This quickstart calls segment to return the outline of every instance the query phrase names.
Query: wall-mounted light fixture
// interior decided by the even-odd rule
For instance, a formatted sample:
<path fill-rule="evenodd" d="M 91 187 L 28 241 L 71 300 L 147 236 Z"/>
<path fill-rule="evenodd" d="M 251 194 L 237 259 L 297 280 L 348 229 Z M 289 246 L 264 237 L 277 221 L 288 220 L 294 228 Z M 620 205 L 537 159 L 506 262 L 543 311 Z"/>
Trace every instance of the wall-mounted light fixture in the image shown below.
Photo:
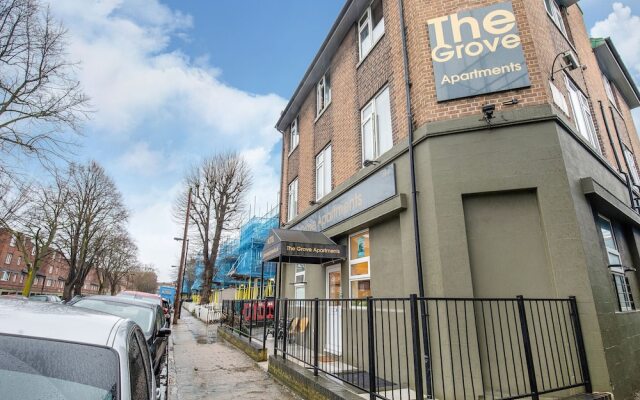
<path fill-rule="evenodd" d="M 496 108 L 495 104 L 486 104 L 482 106 L 483 119 L 487 122 L 487 124 L 491 125 L 491 120 L 495 117 L 494 115 Z"/>
<path fill-rule="evenodd" d="M 552 81 L 554 81 L 554 75 L 558 72 L 568 70 L 566 71 L 571 71 L 576 69 L 580 67 L 580 65 L 576 55 L 571 50 L 567 50 L 556 55 L 552 64 L 550 79 Z M 563 62 L 564 66 L 555 71 L 555 67 L 556 63 L 561 57 Z"/>

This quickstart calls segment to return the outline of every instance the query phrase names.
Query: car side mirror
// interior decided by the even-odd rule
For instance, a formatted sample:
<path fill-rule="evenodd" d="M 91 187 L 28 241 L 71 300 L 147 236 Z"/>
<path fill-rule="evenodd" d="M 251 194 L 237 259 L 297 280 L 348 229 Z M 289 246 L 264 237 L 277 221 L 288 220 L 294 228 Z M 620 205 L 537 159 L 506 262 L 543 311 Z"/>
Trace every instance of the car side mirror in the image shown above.
<path fill-rule="evenodd" d="M 158 332 L 158 337 L 168 337 L 171 333 L 171 329 L 169 328 L 161 328 Z"/>

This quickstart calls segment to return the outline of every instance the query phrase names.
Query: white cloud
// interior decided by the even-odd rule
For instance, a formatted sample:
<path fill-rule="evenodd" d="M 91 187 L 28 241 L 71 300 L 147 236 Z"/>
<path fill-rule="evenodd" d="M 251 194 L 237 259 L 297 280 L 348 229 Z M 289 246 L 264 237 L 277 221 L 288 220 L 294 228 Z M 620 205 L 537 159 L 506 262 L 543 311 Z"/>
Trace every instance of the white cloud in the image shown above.
<path fill-rule="evenodd" d="M 149 148 L 149 144 L 145 142 L 138 142 L 131 147 L 125 154 L 120 157 L 119 161 L 119 165 L 124 168 L 136 171 L 137 173 L 148 176 L 160 173 L 162 167 L 161 163 L 163 156 L 161 152 L 152 150 Z"/>
<path fill-rule="evenodd" d="M 172 219 L 171 207 L 180 179 L 179 172 L 201 157 L 218 150 L 236 149 L 246 156 L 254 171 L 255 185 L 248 198 L 256 198 L 262 210 L 266 210 L 266 203 L 275 204 L 278 187 L 278 173 L 269 164 L 269 152 L 281 136 L 273 127 L 286 101 L 275 94 L 259 95 L 245 92 L 222 82 L 220 78 L 221 72 L 207 54 L 189 56 L 179 46 L 189 40 L 188 31 L 193 23 L 192 18 L 174 10 L 156 0 L 50 0 L 51 9 L 69 30 L 69 57 L 80 62 L 79 77 L 96 111 L 88 125 L 88 136 L 101 138 L 108 148 L 100 149 L 85 147 L 85 154 L 113 167 L 112 173 L 117 183 L 124 185 L 123 193 L 132 213 L 130 229 L 139 245 L 142 262 L 156 264 L 162 280 L 170 277 L 170 265 L 176 263 L 180 247 L 171 239 L 182 230 Z"/>
<path fill-rule="evenodd" d="M 611 37 L 618 51 L 621 55 L 625 64 L 633 75 L 637 84 L 640 80 L 640 28 L 640 16 L 633 14 L 631 8 L 619 2 L 613 3 L 613 11 L 603 20 L 596 22 L 591 30 L 591 37 Z M 640 135 L 640 109 L 633 110 L 634 121 Z"/>

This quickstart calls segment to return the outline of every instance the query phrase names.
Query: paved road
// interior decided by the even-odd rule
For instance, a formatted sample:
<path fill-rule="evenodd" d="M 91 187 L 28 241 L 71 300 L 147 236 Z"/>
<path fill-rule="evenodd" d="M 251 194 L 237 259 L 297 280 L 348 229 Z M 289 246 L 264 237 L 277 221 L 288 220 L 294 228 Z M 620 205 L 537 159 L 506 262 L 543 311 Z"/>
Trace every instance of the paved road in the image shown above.
<path fill-rule="evenodd" d="M 231 399 L 235 400 L 258 399 L 272 399 L 293 400 L 297 398 L 285 388 L 275 381 L 249 357 L 227 343 L 217 340 L 216 332 L 217 326 L 211 325 L 208 331 L 205 324 L 191 316 L 187 311 L 183 310 L 179 324 L 172 326 L 172 338 L 170 348 L 170 357 L 169 400 Z"/>

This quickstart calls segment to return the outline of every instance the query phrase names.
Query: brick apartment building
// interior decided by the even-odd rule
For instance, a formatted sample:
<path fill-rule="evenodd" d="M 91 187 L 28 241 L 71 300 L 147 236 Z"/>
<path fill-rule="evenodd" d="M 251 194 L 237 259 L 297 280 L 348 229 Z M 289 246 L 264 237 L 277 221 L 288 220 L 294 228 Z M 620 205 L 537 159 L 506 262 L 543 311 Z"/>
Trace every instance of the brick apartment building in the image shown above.
<path fill-rule="evenodd" d="M 15 239 L 6 231 L 0 231 L 0 295 L 15 294 L 21 294 L 27 274 L 27 269 L 25 263 L 25 257 L 19 250 L 15 243 Z M 61 253 L 54 253 L 44 262 L 37 274 L 32 287 L 31 294 L 51 294 L 62 296 L 64 287 L 64 283 L 69 273 L 69 266 Z M 99 282 L 95 270 L 91 270 L 87 278 L 83 290 L 83 294 L 98 294 L 99 288 Z"/>
<path fill-rule="evenodd" d="M 577 296 L 594 391 L 613 392 L 618 399 L 629 399 L 640 390 L 640 271 L 640 216 L 638 207 L 640 142 L 629 110 L 640 106 L 640 93 L 610 39 L 589 37 L 578 0 L 348 0 L 276 125 L 283 134 L 281 222 L 286 229 L 324 232 L 326 236 L 347 247 L 347 260 L 332 266 L 283 264 L 280 298 L 350 298 L 406 296 L 412 293 L 435 297 L 489 298 L 518 296 L 545 298 Z"/>

